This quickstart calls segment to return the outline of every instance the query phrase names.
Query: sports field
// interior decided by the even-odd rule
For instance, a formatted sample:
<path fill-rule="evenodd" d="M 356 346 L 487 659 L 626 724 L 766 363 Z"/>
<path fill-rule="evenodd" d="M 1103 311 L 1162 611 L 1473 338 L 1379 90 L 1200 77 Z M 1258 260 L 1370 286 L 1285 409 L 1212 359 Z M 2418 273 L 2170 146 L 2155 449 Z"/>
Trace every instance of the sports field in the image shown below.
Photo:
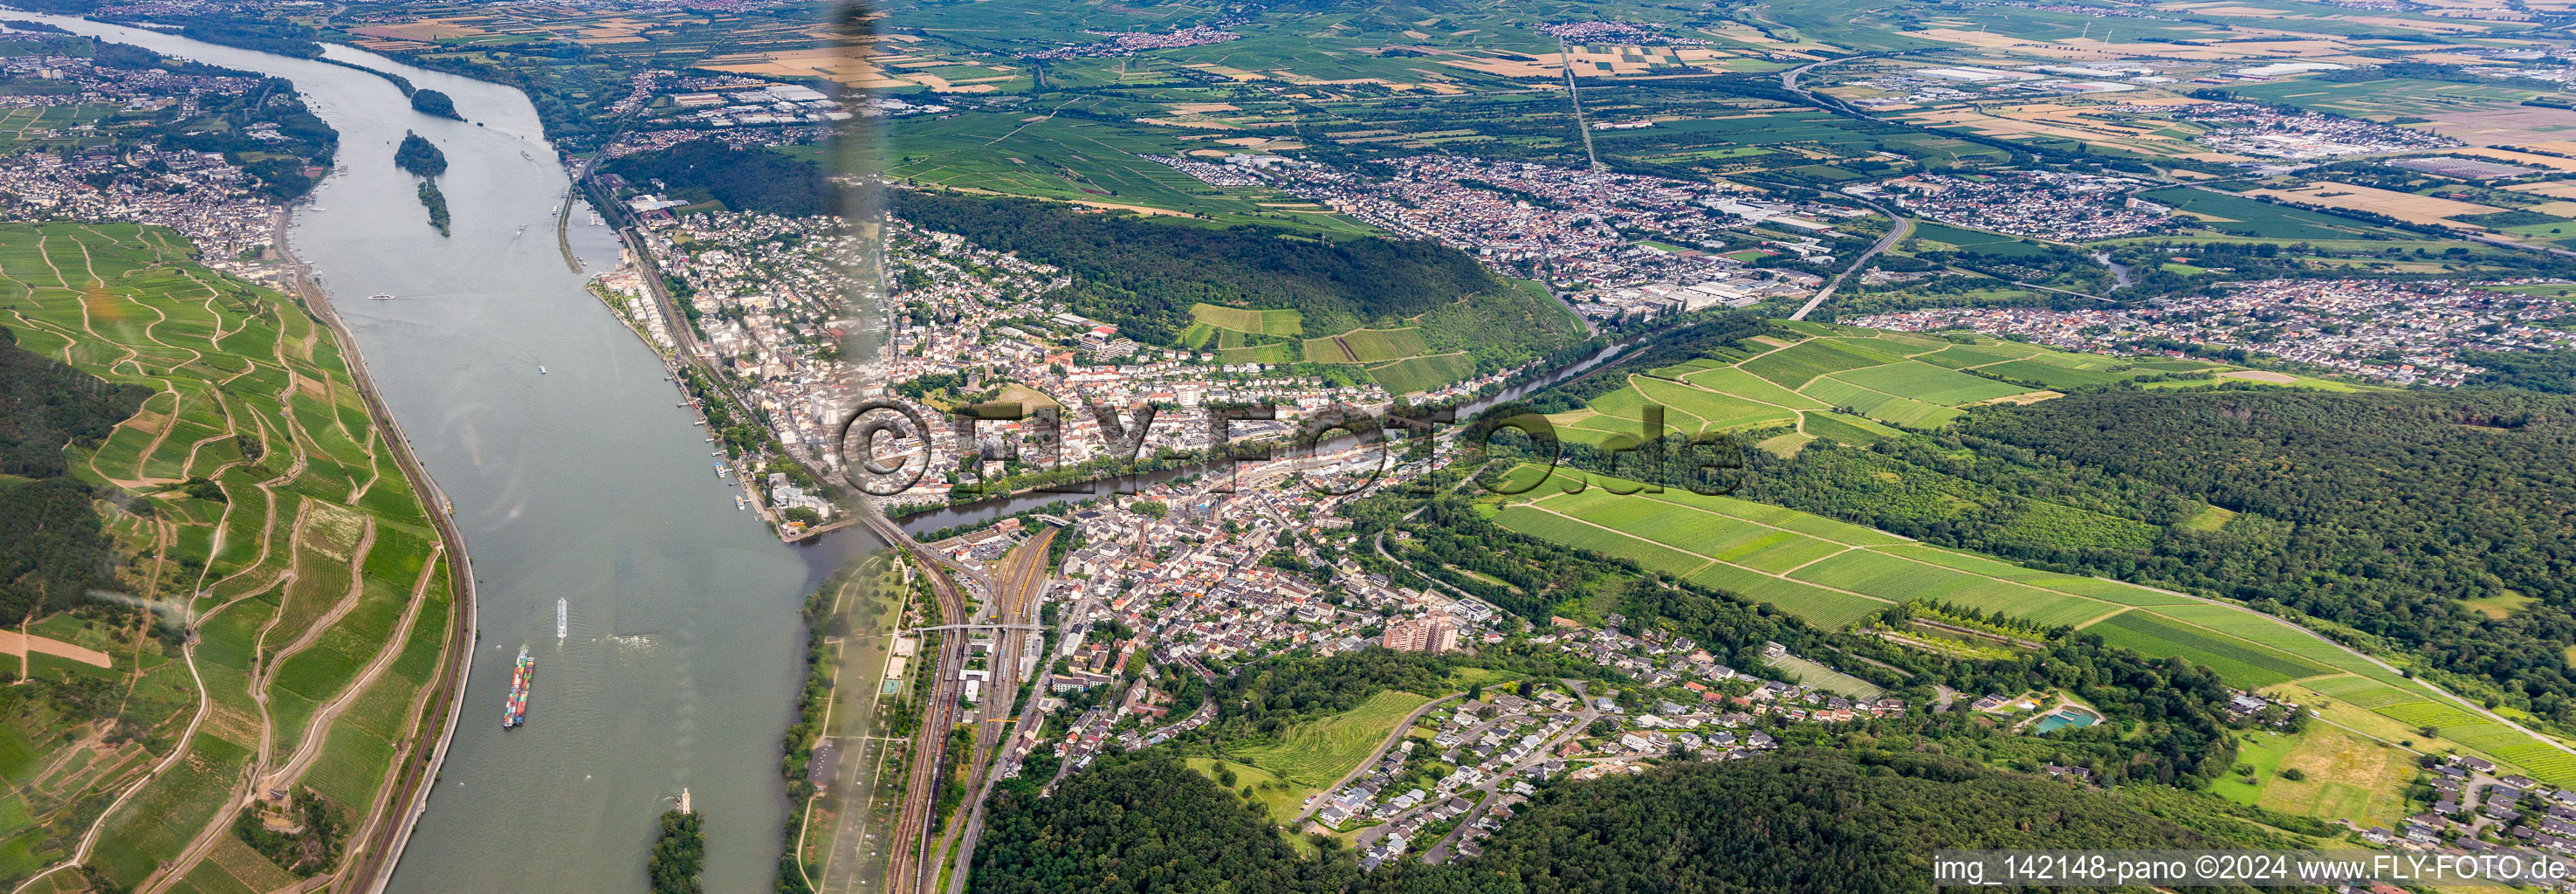
<path fill-rule="evenodd" d="M 193 249 L 170 230 L 112 223 L 0 224 L 0 322 L 25 349 L 153 395 L 94 449 L 65 451 L 74 475 L 135 507 L 109 516 L 109 528 L 133 563 L 125 582 L 142 600 L 189 605 L 198 621 L 191 650 L 211 708 L 191 735 L 199 699 L 182 651 L 150 638 L 90 639 L 115 658 L 105 670 L 70 661 L 32 661 L 35 676 L 91 675 L 114 681 L 129 730 L 111 743 L 88 718 L 44 717 L 69 738 L 0 738 L 0 885 L 61 858 L 119 790 L 149 778 L 103 825 L 89 865 L 119 888 L 134 888 L 160 873 L 206 890 L 240 890 L 288 876 L 254 852 L 238 847 L 190 850 L 198 831 L 227 829 L 241 808 L 228 794 L 250 773 L 277 787 L 315 790 L 352 826 L 366 814 L 414 744 L 423 688 L 433 681 L 447 642 L 454 599 L 426 509 L 406 483 L 365 408 L 333 336 L 287 297 L 196 265 Z M 102 638 L 111 634 L 48 618 L 31 632 Z M 41 781 L 8 772 L 9 766 L 73 768 Z M 188 757 L 154 771 L 175 749 Z"/>

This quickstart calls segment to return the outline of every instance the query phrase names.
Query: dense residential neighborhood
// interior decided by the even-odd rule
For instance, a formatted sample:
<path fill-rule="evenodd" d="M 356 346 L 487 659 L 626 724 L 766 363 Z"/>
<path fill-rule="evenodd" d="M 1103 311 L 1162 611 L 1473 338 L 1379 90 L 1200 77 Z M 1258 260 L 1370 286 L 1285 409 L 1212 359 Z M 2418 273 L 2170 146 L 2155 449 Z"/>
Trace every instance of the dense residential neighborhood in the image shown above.
<path fill-rule="evenodd" d="M 2078 350 L 2123 354 L 2179 354 L 2182 346 L 2200 345 L 2258 353 L 2316 367 L 2401 383 L 2455 385 L 2482 369 L 2457 360 L 2459 352 L 2565 350 L 2572 344 L 2568 333 L 2543 324 L 2562 315 L 2556 302 L 2471 285 L 2407 284 L 2362 280 L 2285 280 L 2230 284 L 2212 294 L 2161 299 L 2140 310 L 1942 309 L 1867 316 L 1852 321 L 1861 326 L 1921 332 L 1962 329 Z"/>

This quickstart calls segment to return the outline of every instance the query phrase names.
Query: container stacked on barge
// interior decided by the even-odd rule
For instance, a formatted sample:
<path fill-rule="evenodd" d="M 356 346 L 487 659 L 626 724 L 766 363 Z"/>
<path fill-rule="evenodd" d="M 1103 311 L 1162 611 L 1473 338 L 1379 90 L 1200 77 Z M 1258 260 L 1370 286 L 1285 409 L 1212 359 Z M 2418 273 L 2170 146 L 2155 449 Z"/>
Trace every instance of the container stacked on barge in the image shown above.
<path fill-rule="evenodd" d="M 525 720 L 530 689 L 533 681 L 534 661 L 523 646 L 514 665 L 511 687 L 505 709 L 504 729 L 514 728 L 523 724 Z"/>

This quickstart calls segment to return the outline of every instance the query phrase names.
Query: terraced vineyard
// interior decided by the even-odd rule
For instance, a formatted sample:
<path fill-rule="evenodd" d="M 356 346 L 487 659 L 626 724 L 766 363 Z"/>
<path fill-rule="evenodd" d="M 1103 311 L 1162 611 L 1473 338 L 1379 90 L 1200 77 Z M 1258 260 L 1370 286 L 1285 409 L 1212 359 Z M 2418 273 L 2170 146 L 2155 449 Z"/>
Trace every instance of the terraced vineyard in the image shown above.
<path fill-rule="evenodd" d="M 30 661 L 33 676 L 126 693 L 109 717 L 13 715 L 0 730 L 0 884 L 79 859 L 106 887 L 201 891 L 280 890 L 297 879 L 233 832 L 246 795 L 309 790 L 324 799 L 356 841 L 384 812 L 396 775 L 420 746 L 419 727 L 455 623 L 456 596 L 430 516 L 386 445 L 330 332 L 286 296 L 200 267 L 186 243 L 168 230 L 117 224 L 0 224 L 0 320 L 25 348 L 113 382 L 142 385 L 155 393 L 93 451 L 71 451 L 74 475 L 119 497 L 100 504 L 132 564 L 124 585 L 168 624 L 185 617 L 196 638 L 183 650 L 135 630 L 97 631 L 58 615 L 35 626 L 85 640 L 111 656 L 104 666 L 63 659 Z M 81 870 L 51 873 L 28 890 L 87 890 Z M 344 854 L 328 871 L 347 872 L 355 854 Z M 39 739 L 35 728 L 68 731 Z"/>
<path fill-rule="evenodd" d="M 1961 416 L 1961 407 L 2000 401 L 2028 402 L 2060 396 L 2053 390 L 2173 372 L 2222 371 L 2229 367 L 2189 360 L 2137 360 L 2070 353 L 1973 335 L 1945 333 L 1940 337 L 1801 322 L 1782 322 L 1801 337 L 1744 342 L 1749 355 L 1702 358 L 1629 376 L 1629 387 L 1594 398 L 1586 408 L 1549 417 L 1563 438 L 1599 445 L 1621 436 L 1639 438 L 1645 406 L 1664 406 L 1666 428 L 1692 434 L 1785 427 L 1791 431 L 1765 441 L 1764 447 L 1786 453 L 1819 438 L 1854 444 L 1872 443 L 1898 434 L 1892 427 L 1933 430 Z"/>
<path fill-rule="evenodd" d="M 2048 625 L 2073 627 L 2149 656 L 2182 658 L 2213 669 L 2232 686 L 2252 690 L 2298 690 L 2296 700 L 2314 704 L 2310 692 L 2348 703 L 2381 726 L 2367 732 L 2389 739 L 2426 739 L 2419 728 L 2436 727 L 2440 745 L 2478 753 L 2558 784 L 2576 784 L 2576 756 L 2487 717 L 2422 683 L 2278 618 L 2228 605 L 2117 581 L 2031 569 L 1991 557 L 1933 546 L 1796 510 L 1676 489 L 1638 492 L 1639 484 L 1560 468 L 1549 472 L 1526 465 L 1513 471 L 1501 490 L 1528 492 L 1508 498 L 1494 520 L 1518 532 L 1627 559 L 1642 567 L 1774 605 L 1818 625 L 1841 628 L 1898 603 L 1924 598 L 2002 612 Z"/>

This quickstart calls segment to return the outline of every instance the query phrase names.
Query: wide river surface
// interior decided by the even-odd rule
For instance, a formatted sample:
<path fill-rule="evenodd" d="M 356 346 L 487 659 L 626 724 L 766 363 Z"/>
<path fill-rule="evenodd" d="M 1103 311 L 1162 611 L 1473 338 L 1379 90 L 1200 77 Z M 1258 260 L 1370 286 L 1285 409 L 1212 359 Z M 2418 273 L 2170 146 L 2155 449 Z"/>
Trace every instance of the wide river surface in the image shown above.
<path fill-rule="evenodd" d="M 409 67 L 339 46 L 330 53 L 447 93 L 472 124 L 418 115 L 390 81 L 356 70 L 85 21 L 25 16 L 179 57 L 288 78 L 340 136 L 339 166 L 295 217 L 289 244 L 312 267 L 355 335 L 376 383 L 428 469 L 451 498 L 474 565 L 480 635 L 464 708 L 444 769 L 389 887 L 399 893 L 641 891 L 657 816 L 685 786 L 706 820 L 708 892 L 770 892 L 786 814 L 777 757 L 801 676 L 801 598 L 851 543 L 804 551 L 781 544 L 716 476 L 692 412 L 681 408 L 657 358 L 588 293 L 557 247 L 553 213 L 568 184 L 527 97 L 515 89 Z M 450 165 L 439 181 L 453 212 L 453 237 L 437 235 L 391 155 L 407 129 L 440 145 Z M 525 647 L 538 663 L 527 725 L 499 729 L 513 658 Z M 572 241 L 591 271 L 616 262 L 616 239 L 576 209 Z M 555 639 L 556 600 L 569 605 L 569 636 Z"/>

